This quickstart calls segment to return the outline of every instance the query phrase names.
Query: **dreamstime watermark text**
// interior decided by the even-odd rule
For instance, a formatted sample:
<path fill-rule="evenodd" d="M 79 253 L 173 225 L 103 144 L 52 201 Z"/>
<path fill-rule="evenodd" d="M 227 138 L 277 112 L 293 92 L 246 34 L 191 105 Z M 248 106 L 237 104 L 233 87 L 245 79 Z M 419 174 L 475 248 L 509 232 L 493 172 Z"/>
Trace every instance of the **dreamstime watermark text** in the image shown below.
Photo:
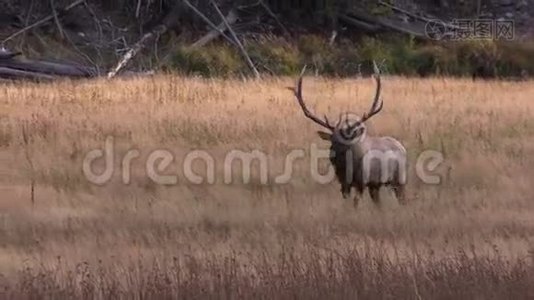
<path fill-rule="evenodd" d="M 192 150 L 180 159 L 171 151 L 167 149 L 160 149 L 151 151 L 142 162 L 145 176 L 157 185 L 170 186 L 178 184 L 180 178 L 178 170 L 171 167 L 178 165 L 184 180 L 191 184 L 214 184 L 218 181 L 228 185 L 240 182 L 244 184 L 250 184 L 255 179 L 253 173 L 258 176 L 260 185 L 277 184 L 281 185 L 290 183 L 296 175 L 295 168 L 297 161 L 303 160 L 309 163 L 309 177 L 318 184 L 328 184 L 336 180 L 335 167 L 329 162 L 326 172 L 321 166 L 321 161 L 330 161 L 335 154 L 312 143 L 308 149 L 294 149 L 288 152 L 283 159 L 283 169 L 275 176 L 270 176 L 274 172 L 269 154 L 258 149 L 246 151 L 236 149 L 229 151 L 222 157 L 213 155 L 205 150 Z M 85 177 L 90 183 L 97 185 L 105 185 L 118 176 L 115 172 L 119 171 L 122 183 L 128 186 L 132 181 L 133 165 L 139 165 L 142 155 L 138 149 L 129 149 L 119 160 L 115 152 L 114 137 L 108 136 L 105 141 L 103 148 L 91 150 L 83 157 L 82 170 Z M 358 170 L 365 179 L 371 179 L 388 180 L 384 176 L 389 176 L 391 167 L 396 166 L 399 171 L 399 182 L 406 182 L 409 164 L 403 156 L 397 155 L 391 151 L 372 150 L 368 152 L 362 159 L 362 166 L 354 171 L 354 164 L 347 163 L 347 178 L 357 175 Z M 442 180 L 437 170 L 445 161 L 444 157 L 439 151 L 428 150 L 420 153 L 417 157 L 413 166 L 417 177 L 424 183 L 432 185 L 440 184 Z M 192 166 L 196 163 L 202 163 L 204 174 L 199 174 Z M 222 164 L 222 178 L 216 178 L 221 172 L 217 172 L 217 164 Z M 346 160 L 352 162 L 352 152 L 348 150 Z M 382 176 L 381 178 L 370 178 L 373 176 Z M 372 171 L 377 169 L 377 165 L 381 172 Z M 297 176 L 303 176 L 301 172 Z"/>

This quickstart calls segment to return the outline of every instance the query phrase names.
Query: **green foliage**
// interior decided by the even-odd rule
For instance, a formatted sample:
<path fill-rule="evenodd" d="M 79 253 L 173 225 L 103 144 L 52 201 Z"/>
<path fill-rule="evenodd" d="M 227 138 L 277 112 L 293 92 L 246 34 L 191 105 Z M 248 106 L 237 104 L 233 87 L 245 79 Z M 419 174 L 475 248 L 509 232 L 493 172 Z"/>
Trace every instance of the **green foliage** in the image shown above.
<path fill-rule="evenodd" d="M 296 73 L 299 68 L 300 62 L 298 50 L 291 44 L 281 39 L 266 39 L 262 41 L 255 41 L 247 44 L 247 50 L 251 58 L 259 67 L 259 69 L 264 69 L 276 75 L 291 75 Z"/>
<path fill-rule="evenodd" d="M 386 6 L 381 5 L 377 5 L 371 9 L 371 13 L 374 15 L 387 16 L 391 15 L 393 12 L 391 8 Z"/>
<path fill-rule="evenodd" d="M 330 74 L 335 72 L 337 67 L 336 60 L 339 56 L 336 50 L 331 48 L 328 44 L 326 40 L 313 35 L 305 35 L 300 38 L 297 46 L 299 52 L 301 56 L 301 60 L 306 64 L 312 65 L 316 68 L 318 72 L 322 73 L 326 73 Z"/>
<path fill-rule="evenodd" d="M 350 76 L 369 71 L 373 61 L 379 62 L 384 73 L 411 76 L 423 75 L 462 76 L 470 76 L 476 72 L 483 72 L 488 76 L 520 76 L 524 71 L 534 75 L 534 62 L 531 58 L 534 53 L 534 43 L 502 42 L 487 40 L 439 43 L 419 42 L 412 38 L 393 36 L 382 36 L 381 38 L 365 37 L 356 42 L 346 39 L 338 39 L 333 47 L 327 39 L 316 35 L 303 35 L 294 43 L 278 38 L 266 38 L 245 43 L 247 51 L 260 71 L 274 75 L 296 75 L 305 63 L 321 74 L 327 76 Z M 180 49 L 174 55 L 174 67 L 187 74 L 196 74 L 204 76 L 233 76 L 251 72 L 240 54 L 235 48 L 222 44 L 215 44 L 211 46 L 196 50 Z"/>
<path fill-rule="evenodd" d="M 534 74 L 534 42 L 514 42 L 512 43 L 500 43 L 499 48 L 501 55 L 500 60 L 497 61 L 497 69 L 500 74 L 510 74 L 515 76 L 519 76 L 523 70 L 530 74 Z"/>
<path fill-rule="evenodd" d="M 235 51 L 228 46 L 224 45 L 213 45 L 198 49 L 193 49 L 181 48 L 174 54 L 173 61 L 173 67 L 179 71 L 191 75 L 201 75 L 207 77 L 214 77 L 219 76 L 223 77 L 237 75 L 239 71 L 243 69 L 243 64 L 242 60 Z"/>

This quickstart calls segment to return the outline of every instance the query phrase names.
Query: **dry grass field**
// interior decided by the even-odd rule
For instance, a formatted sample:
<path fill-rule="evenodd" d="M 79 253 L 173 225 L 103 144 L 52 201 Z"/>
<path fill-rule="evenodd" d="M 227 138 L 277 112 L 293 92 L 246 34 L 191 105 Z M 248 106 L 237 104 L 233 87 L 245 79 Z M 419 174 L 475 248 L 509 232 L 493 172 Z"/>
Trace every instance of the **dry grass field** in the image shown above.
<path fill-rule="evenodd" d="M 317 135 L 318 126 L 304 118 L 288 87 L 294 85 L 294 79 L 266 79 L 262 81 L 213 80 L 173 77 L 157 77 L 145 79 L 44 84 L 3 84 L 0 89 L 0 298 L 5 299 L 349 299 L 518 299 L 534 297 L 534 132 L 534 84 L 530 82 L 476 82 L 458 79 L 414 79 L 383 77 L 384 111 L 371 121 L 371 133 L 395 136 L 407 146 L 411 165 L 408 189 L 409 205 L 403 207 L 384 189 L 385 204 L 376 208 L 367 194 L 356 211 L 351 201 L 342 199 L 338 182 L 323 184 L 315 181 L 310 174 L 310 147 L 329 148 Z M 333 119 L 342 111 L 360 113 L 368 108 L 376 86 L 370 78 L 341 80 L 307 77 L 304 83 L 304 96 L 319 115 L 327 114 Z M 239 167 L 231 184 L 224 183 L 224 159 L 230 150 L 261 151 L 268 156 L 268 183 L 261 182 L 259 164 L 254 163 L 250 183 L 242 183 Z M 114 137 L 114 172 L 110 181 L 98 186 L 89 182 L 81 171 L 85 155 L 93 149 L 103 149 L 108 136 Z M 184 158 L 193 150 L 205 150 L 215 161 L 215 182 L 198 184 L 187 180 L 183 170 Z M 433 173 L 443 178 L 439 185 L 427 185 L 415 176 L 414 161 L 427 149 L 443 153 L 445 160 Z M 178 176 L 177 184 L 159 185 L 148 177 L 145 165 L 153 150 L 168 150 L 175 159 L 161 174 Z M 287 154 L 301 148 L 305 157 L 295 161 L 289 183 L 276 184 L 275 178 L 282 173 Z M 121 160 L 134 148 L 141 156 L 133 160 L 130 184 L 123 184 Z M 200 174 L 207 173 L 202 161 L 193 162 L 193 167 Z M 330 165 L 326 159 L 319 161 L 320 172 L 326 173 Z"/>

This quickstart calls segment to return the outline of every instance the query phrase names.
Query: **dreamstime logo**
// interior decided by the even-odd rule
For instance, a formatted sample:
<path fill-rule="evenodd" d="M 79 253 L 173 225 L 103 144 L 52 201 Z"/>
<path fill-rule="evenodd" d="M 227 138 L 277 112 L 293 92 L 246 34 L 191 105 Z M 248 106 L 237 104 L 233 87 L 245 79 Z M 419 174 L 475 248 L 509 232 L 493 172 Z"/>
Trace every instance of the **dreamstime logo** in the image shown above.
<path fill-rule="evenodd" d="M 176 157 L 171 151 L 162 149 L 156 150 L 149 153 L 144 164 L 145 176 L 158 185 L 169 186 L 178 184 L 178 172 L 171 172 L 171 165 L 176 162 L 181 162 L 180 168 L 186 181 L 192 184 L 215 184 L 217 180 L 217 162 L 222 163 L 223 173 L 222 183 L 229 185 L 236 179 L 236 166 L 240 167 L 241 180 L 242 184 L 251 184 L 253 177 L 253 170 L 258 174 L 260 185 L 279 184 L 288 184 L 294 176 L 294 165 L 298 160 L 309 158 L 309 176 L 318 184 L 329 184 L 336 179 L 334 167 L 328 163 L 328 170 L 321 172 L 320 164 L 321 160 L 329 161 L 334 154 L 328 149 L 323 149 L 312 143 L 307 153 L 304 149 L 295 149 L 288 152 L 285 157 L 282 173 L 272 177 L 271 162 L 268 154 L 259 150 L 246 151 L 238 150 L 231 150 L 222 158 L 213 156 L 205 150 L 195 150 L 188 152 L 182 160 L 178 161 Z M 86 154 L 83 161 L 82 170 L 85 177 L 88 181 L 96 185 L 105 185 L 113 179 L 118 165 L 120 168 L 122 183 L 128 185 L 132 180 L 132 165 L 138 164 L 142 153 L 136 149 L 129 149 L 119 162 L 115 150 L 113 137 L 107 137 L 105 142 L 104 149 L 94 149 Z M 435 173 L 445 160 L 440 152 L 430 150 L 420 153 L 415 163 L 415 173 L 420 180 L 427 184 L 436 185 L 441 183 L 441 176 Z M 363 158 L 363 167 L 361 171 L 363 176 L 370 176 L 371 162 L 375 159 L 379 159 L 382 177 L 389 172 L 385 169 L 390 167 L 390 162 L 399 163 L 400 176 L 399 180 L 405 183 L 407 173 L 405 160 L 399 161 L 398 157 L 389 152 L 372 151 Z M 205 167 L 205 174 L 201 175 L 194 170 L 192 165 L 199 162 Z M 255 164 L 258 168 L 252 169 Z"/>

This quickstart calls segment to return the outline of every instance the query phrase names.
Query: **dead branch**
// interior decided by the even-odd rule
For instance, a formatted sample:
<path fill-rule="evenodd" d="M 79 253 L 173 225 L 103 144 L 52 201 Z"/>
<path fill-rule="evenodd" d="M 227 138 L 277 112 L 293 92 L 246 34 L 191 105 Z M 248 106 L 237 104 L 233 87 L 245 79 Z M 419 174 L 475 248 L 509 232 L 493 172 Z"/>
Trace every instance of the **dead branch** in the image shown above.
<path fill-rule="evenodd" d="M 258 79 L 261 77 L 260 74 L 256 68 L 250 57 L 239 39 L 231 27 L 228 23 L 224 16 L 217 5 L 213 0 L 211 0 L 211 3 L 214 7 L 219 15 L 222 19 L 223 22 L 232 36 L 235 42 L 238 46 L 246 60 L 249 65 L 249 66 L 254 73 L 256 78 Z"/>
<path fill-rule="evenodd" d="M 394 31 L 405 34 L 408 34 L 421 39 L 430 39 L 425 32 L 425 24 L 421 24 L 420 22 L 406 23 L 395 19 L 391 19 L 383 17 L 374 16 L 358 9 L 351 9 L 347 14 L 340 15 L 340 19 L 352 25 L 371 32 L 376 32 L 382 30 L 387 30 Z"/>
<path fill-rule="evenodd" d="M 8 41 L 29 30 L 40 26 L 54 19 L 54 15 L 52 14 L 30 25 L 23 28 L 12 34 L 8 37 L 2 41 L 2 44 Z M 64 8 L 58 12 L 60 15 L 65 13 L 79 5 L 85 2 L 85 0 L 77 0 Z"/>
<path fill-rule="evenodd" d="M 343 21 L 349 24 L 368 32 L 376 32 L 381 28 L 378 25 L 364 21 L 345 15 L 340 15 L 339 18 Z"/>
<path fill-rule="evenodd" d="M 15 52 L 12 51 L 3 47 L 1 48 L 0 49 L 0 60 L 6 59 L 10 59 L 20 55 L 23 53 L 19 51 Z"/>
<path fill-rule="evenodd" d="M 59 20 L 58 14 L 56 10 L 54 0 L 50 0 L 50 5 L 53 13 L 53 17 L 59 33 L 62 40 L 65 37 L 63 29 Z"/>
<path fill-rule="evenodd" d="M 287 39 L 288 38 L 292 37 L 291 36 L 289 32 L 285 26 L 284 26 L 276 15 L 270 8 L 263 0 L 259 0 L 259 3 L 267 12 L 275 21 L 282 30 Z"/>
<path fill-rule="evenodd" d="M 112 70 L 108 74 L 108 78 L 113 78 L 144 46 L 150 39 L 156 38 L 167 31 L 170 26 L 169 18 L 173 16 L 174 10 L 166 17 L 164 22 L 156 27 L 155 29 L 150 32 L 146 34 L 132 47 L 126 53 Z M 221 35 L 231 42 L 233 45 L 234 41 L 224 33 L 224 28 L 215 25 L 200 11 L 187 0 L 183 0 L 184 3 L 207 23 L 211 27 L 218 33 L 218 35 L 208 34 L 207 39 L 202 39 L 196 43 L 196 47 L 201 46 L 219 35 Z M 237 20 L 237 15 L 235 12 L 229 15 L 231 16 L 235 14 L 234 18 Z M 223 22 L 224 26 L 226 27 L 230 26 Z"/>
<path fill-rule="evenodd" d="M 224 33 L 224 28 L 220 28 L 217 26 L 197 8 L 193 5 L 187 0 L 183 0 L 183 2 L 211 27 L 212 29 L 216 31 L 228 41 L 233 44 L 234 44 L 234 40 Z M 224 15 L 222 18 L 224 19 Z M 224 21 L 223 20 L 223 23 L 224 25 Z"/>
<path fill-rule="evenodd" d="M 338 34 L 339 33 L 335 30 L 333 30 L 331 36 L 329 40 L 329 46 L 333 46 L 335 42 L 336 38 Z"/>
<path fill-rule="evenodd" d="M 116 76 L 121 69 L 125 67 L 132 58 L 136 56 L 139 51 L 144 48 L 148 41 L 156 39 L 163 34 L 168 31 L 168 29 L 176 25 L 178 18 L 177 19 L 178 11 L 180 6 L 176 5 L 165 17 L 162 22 L 151 31 L 143 35 L 140 40 L 133 45 L 122 57 L 116 65 L 107 75 L 108 78 L 112 78 Z"/>
<path fill-rule="evenodd" d="M 28 26 L 33 10 L 34 6 L 34 0 L 32 0 L 30 3 L 28 8 L 26 17 L 24 23 L 24 27 Z M 19 45 L 19 49 L 24 44 L 25 36 L 24 34 L 20 40 Z"/>
<path fill-rule="evenodd" d="M 111 78 L 115 77 L 120 70 L 141 50 L 149 40 L 153 39 L 158 36 L 166 32 L 169 28 L 164 24 L 156 26 L 156 28 L 150 32 L 145 34 L 141 39 L 130 48 L 113 69 L 108 73 L 107 78 Z"/>
<path fill-rule="evenodd" d="M 205 35 L 195 42 L 188 47 L 191 49 L 193 49 L 202 47 L 218 37 L 221 36 L 221 32 L 224 32 L 227 28 L 224 22 L 222 22 L 214 29 L 213 29 Z M 235 10 L 231 10 L 225 19 L 226 19 L 227 23 L 231 25 L 235 23 L 238 19 L 237 14 Z M 232 44 L 234 44 L 233 40 L 232 39 Z"/>
<path fill-rule="evenodd" d="M 425 32 L 424 26 L 419 26 L 416 24 L 412 24 L 410 23 L 406 24 L 402 22 L 395 20 L 391 20 L 384 18 L 377 18 L 377 23 L 387 29 L 401 33 L 408 34 L 418 38 L 425 39 L 429 39 L 428 35 Z"/>
<path fill-rule="evenodd" d="M 32 156 L 30 148 L 30 138 L 28 132 L 29 126 L 28 122 L 24 122 L 22 126 L 22 136 L 23 140 L 25 157 L 27 161 L 30 173 L 31 178 L 30 183 L 30 199 L 33 211 L 35 204 L 35 170 L 32 158 Z"/>
<path fill-rule="evenodd" d="M 142 0 L 138 0 L 137 3 L 136 11 L 135 13 L 135 17 L 138 19 L 140 15 L 140 12 L 142 4 Z"/>
<path fill-rule="evenodd" d="M 436 20 L 433 20 L 425 17 L 400 8 L 388 3 L 381 0 L 379 0 L 378 3 L 391 9 L 398 12 L 418 20 L 429 23 L 432 22 L 436 22 Z M 461 27 L 450 24 L 443 22 L 443 25 L 449 28 L 456 29 L 461 29 L 459 28 Z"/>

